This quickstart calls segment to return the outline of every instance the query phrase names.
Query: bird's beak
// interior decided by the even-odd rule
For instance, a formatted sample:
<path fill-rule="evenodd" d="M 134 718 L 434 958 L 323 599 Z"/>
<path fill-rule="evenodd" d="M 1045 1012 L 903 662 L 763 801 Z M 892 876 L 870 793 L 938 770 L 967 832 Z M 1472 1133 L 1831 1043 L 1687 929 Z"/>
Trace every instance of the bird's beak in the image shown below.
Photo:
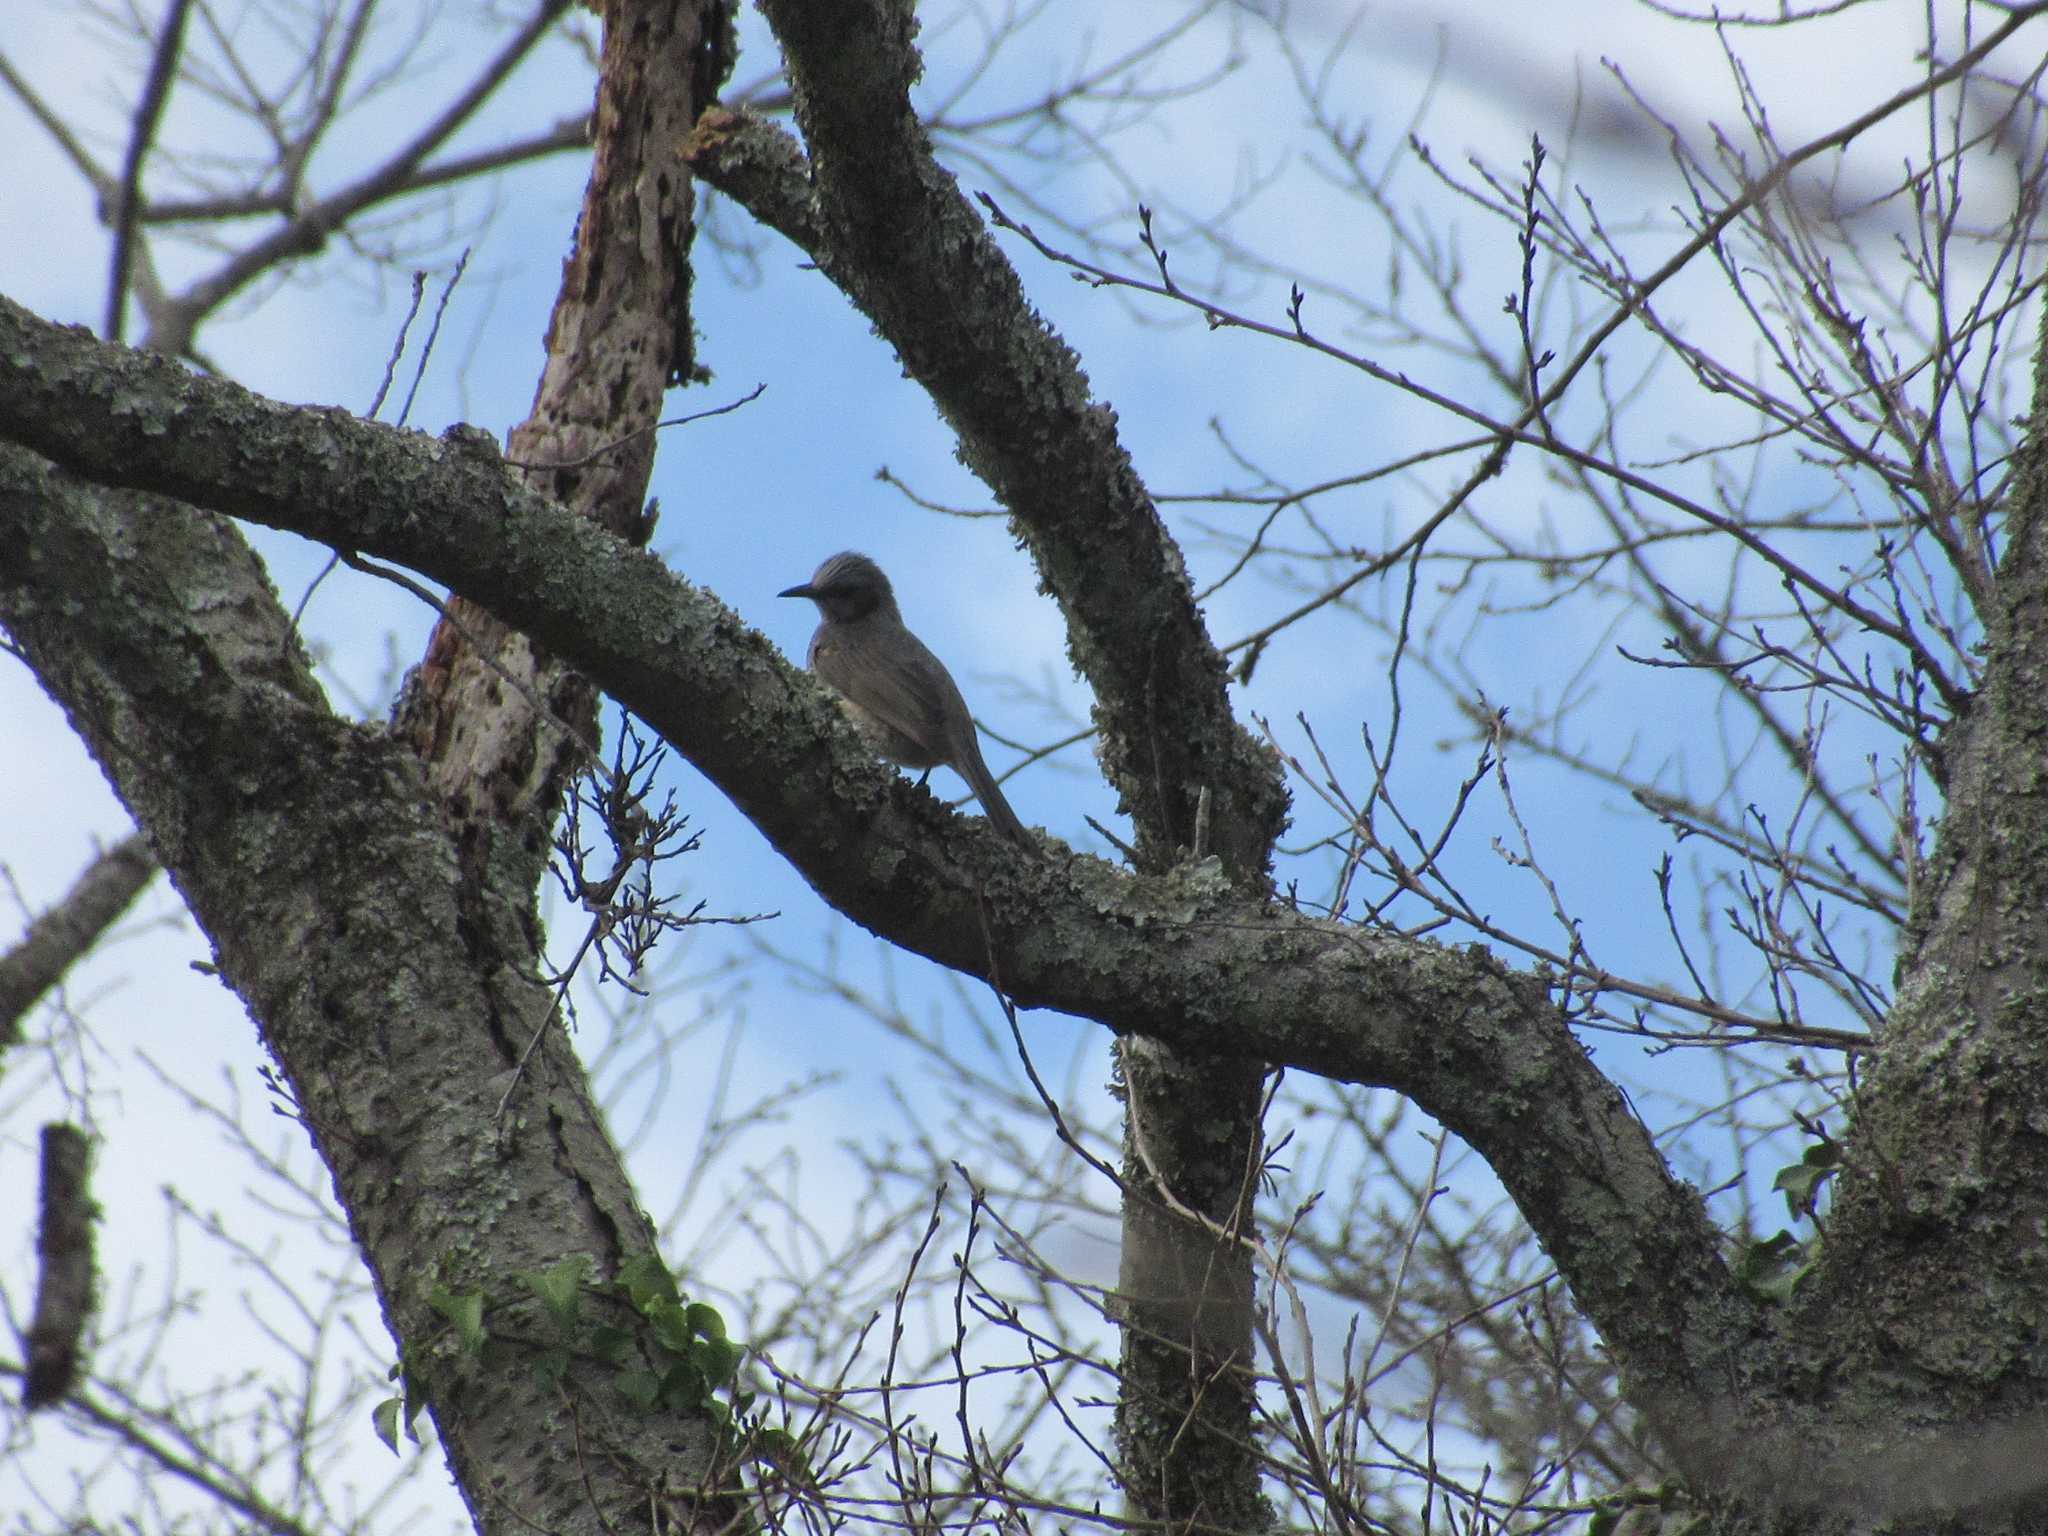
<path fill-rule="evenodd" d="M 815 590 L 810 584 L 806 583 L 783 590 L 776 595 L 781 598 L 815 598 Z"/>

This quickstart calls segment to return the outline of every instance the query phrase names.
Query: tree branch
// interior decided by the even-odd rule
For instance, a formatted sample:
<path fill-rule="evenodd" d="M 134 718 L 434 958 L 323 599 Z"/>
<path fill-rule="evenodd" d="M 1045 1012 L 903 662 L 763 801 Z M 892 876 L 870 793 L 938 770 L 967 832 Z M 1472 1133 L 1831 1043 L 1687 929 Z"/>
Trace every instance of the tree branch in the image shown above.
<path fill-rule="evenodd" d="M 795 148 L 781 155 L 784 175 L 758 178 L 782 198 L 762 206 L 788 235 L 810 234 L 816 263 L 875 324 L 957 433 L 961 456 L 1009 508 L 1065 618 L 1071 656 L 1093 687 L 1101 764 L 1134 822 L 1137 869 L 1151 875 L 1212 853 L 1244 897 L 1267 896 L 1273 847 L 1287 819 L 1288 798 L 1276 758 L 1240 726 L 1229 705 L 1226 662 L 1207 631 L 1183 560 L 1118 436 L 1114 413 L 1095 401 L 1071 351 L 1027 301 L 1016 273 L 975 209 L 937 162 L 909 94 L 922 69 L 909 0 L 766 0 L 762 7 L 783 48 L 797 119 L 810 150 L 808 204 L 794 197 Z M 1240 1367 L 1254 1355 L 1250 1256 L 1213 1233 L 1249 1231 L 1261 1151 L 1262 1062 L 1235 1046 L 1193 1055 L 1161 1047 L 1161 1032 L 1146 1031 L 1118 1051 L 1126 1111 L 1126 1180 L 1119 1287 L 1125 1298 L 1117 1432 L 1124 1485 L 1145 1515 L 1173 1522 L 1195 1509 L 1223 1529 L 1262 1529 L 1270 1520 L 1251 1456 L 1253 1396 Z M 800 230 L 790 206 L 816 209 Z M 1132 1035 L 1129 1020 L 1095 1016 Z"/>
<path fill-rule="evenodd" d="M 470 872 L 414 755 L 395 735 L 335 718 L 257 561 L 231 524 L 180 505 L 86 486 L 16 447 L 0 448 L 0 537 L 24 556 L 0 567 L 0 619 L 107 772 L 210 939 L 220 973 L 246 1003 L 289 1087 L 282 1106 L 305 1125 L 330 1172 L 405 1364 L 406 1392 L 431 1408 L 456 1479 L 482 1532 L 622 1529 L 655 1498 L 714 1486 L 717 1434 L 700 1414 L 634 1414 L 604 1376 L 576 1395 L 542 1378 L 518 1340 L 544 1330 L 518 1277 L 581 1253 L 599 1280 L 656 1244 L 545 988 L 531 975 L 526 920 L 533 893 L 498 868 Z M 497 1350 L 467 1348 L 434 1302 L 445 1293 L 477 1295 Z M 495 1114 L 514 1060 L 539 1031 L 512 1116 Z M 639 1320 L 602 1291 L 585 1291 L 585 1311 L 631 1331 Z"/>
<path fill-rule="evenodd" d="M 111 208 L 105 214 L 113 228 L 114 242 L 103 331 L 111 340 L 122 340 L 141 188 L 142 165 L 154 140 L 179 59 L 190 0 L 171 0 L 161 23 L 157 43 L 141 97 L 132 116 L 130 134 Z"/>
<path fill-rule="evenodd" d="M 174 353 L 183 351 L 199 321 L 264 272 L 287 258 L 319 252 L 331 234 L 362 210 L 416 190 L 426 158 L 449 142 L 566 11 L 570 0 L 533 0 L 534 8 L 525 21 L 456 97 L 404 144 L 373 169 L 318 201 L 294 209 L 288 220 L 232 257 L 169 304 L 168 311 L 175 324 L 167 335 L 151 335 L 150 342 Z"/>
<path fill-rule="evenodd" d="M 718 176 L 728 156 L 702 156 L 699 173 L 797 241 L 856 307 L 873 321 L 958 435 L 963 460 L 1006 505 L 1066 618 L 1071 655 L 1094 690 L 1104 767 L 1133 817 L 1145 869 L 1164 870 L 1193 839 L 1195 807 L 1205 787 L 1211 794 L 1215 847 L 1233 878 L 1263 879 L 1288 803 L 1276 764 L 1236 722 L 1228 706 L 1226 669 L 1195 606 L 1185 567 L 1117 434 L 1115 413 L 1094 399 L 1073 353 L 1030 306 L 1016 273 L 950 175 L 937 164 L 908 94 L 920 69 L 910 5 L 898 0 L 855 0 L 827 5 L 773 0 L 763 8 L 783 47 L 814 191 L 815 221 L 793 220 L 795 147 L 781 154 L 782 177 Z M 766 131 L 752 125 L 738 141 L 757 148 Z"/>
<path fill-rule="evenodd" d="M 891 941 L 974 977 L 999 972 L 1015 998 L 1165 1039 L 1179 1049 L 1242 1055 L 1402 1091 L 1473 1144 L 1492 1165 L 1620 1359 L 1685 1389 L 1725 1396 L 1756 1314 L 1728 1277 L 1697 1193 L 1672 1177 L 1633 1114 L 1558 1018 L 1541 977 L 1515 975 L 1485 953 L 1366 933 L 1240 897 L 1201 867 L 1135 880 L 1095 860 L 1018 861 L 992 832 L 947 837 L 957 823 L 934 799 L 878 767 L 810 684 L 714 598 L 675 579 L 658 561 L 521 490 L 494 455 L 322 410 L 287 408 L 151 355 L 106 346 L 0 301 L 0 433 L 99 483 L 153 488 L 220 511 L 398 562 L 448 584 L 573 662 L 690 757 L 837 908 Z M 0 607 L 46 577 L 40 555 L 53 539 L 14 453 L 0 505 L 6 546 L 31 555 L 0 570 Z M 217 765 L 164 764 L 200 786 L 234 781 Z"/>
<path fill-rule="evenodd" d="M 0 959 L 0 1051 L 20 1042 L 21 1021 L 31 1007 L 88 951 L 133 902 L 157 870 L 144 838 L 133 834 L 100 854 L 57 903 L 37 916 L 19 942 Z"/>

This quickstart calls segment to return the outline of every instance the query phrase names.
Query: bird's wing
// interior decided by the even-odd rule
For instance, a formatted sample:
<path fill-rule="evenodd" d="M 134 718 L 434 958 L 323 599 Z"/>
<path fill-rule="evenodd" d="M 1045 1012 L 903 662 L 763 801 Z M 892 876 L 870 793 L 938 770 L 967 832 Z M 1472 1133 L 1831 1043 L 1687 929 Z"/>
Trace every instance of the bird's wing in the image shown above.
<path fill-rule="evenodd" d="M 935 656 L 904 629 L 878 637 L 842 626 L 821 626 L 811 643 L 808 660 L 812 670 L 885 731 L 890 740 L 878 744 L 884 753 L 909 766 L 927 768 L 945 762 L 967 780 L 991 821 L 1008 838 L 1029 850 L 1037 846 L 1000 791 L 980 752 L 973 721 L 955 683 Z"/>
<path fill-rule="evenodd" d="M 956 686 L 939 660 L 908 631 L 898 631 L 889 644 L 868 644 L 864 637 L 815 636 L 809 661 L 814 671 L 843 695 L 901 735 L 928 750 L 934 761 L 948 760 L 952 756 L 947 739 L 948 703 L 953 702 L 963 720 L 967 713 Z"/>

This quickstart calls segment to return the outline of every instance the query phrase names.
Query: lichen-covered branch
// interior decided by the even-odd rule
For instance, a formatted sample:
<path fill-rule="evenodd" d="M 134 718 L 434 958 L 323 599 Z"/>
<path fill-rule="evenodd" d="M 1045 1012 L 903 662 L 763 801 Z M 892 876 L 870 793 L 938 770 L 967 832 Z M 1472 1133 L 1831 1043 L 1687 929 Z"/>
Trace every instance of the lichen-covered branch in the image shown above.
<path fill-rule="evenodd" d="M 1095 400 L 1072 352 L 1025 299 L 1021 282 L 978 212 L 936 160 L 909 93 L 922 68 L 907 0 L 769 0 L 762 7 L 782 46 L 807 156 L 766 125 L 743 118 L 700 125 L 693 162 L 704 176 L 802 246 L 886 338 L 956 432 L 962 457 L 1008 507 L 1065 619 L 1071 657 L 1094 691 L 1099 761 L 1133 823 L 1138 869 L 1162 874 L 1186 854 L 1213 855 L 1244 897 L 1263 897 L 1288 803 L 1276 760 L 1238 724 L 1226 693 L 1227 668 L 1195 604 L 1186 568 L 1120 438 L 1113 412 Z M 1117 1065 L 1127 1113 L 1120 1290 L 1125 1308 L 1117 1429 L 1122 1484 L 1140 1512 L 1168 1523 L 1196 1517 L 1230 1531 L 1267 1525 L 1254 1442 L 1252 1279 L 1246 1248 L 1212 1233 L 1249 1234 L 1262 1154 L 1263 1065 L 1254 1052 L 1186 1054 L 1127 1030 Z"/>
<path fill-rule="evenodd" d="M 782 44 L 808 158 L 792 144 L 777 155 L 767 147 L 775 130 L 748 120 L 697 136 L 692 162 L 699 174 L 795 241 L 877 327 L 956 432 L 964 462 L 990 486 L 1012 516 L 1066 619 L 1071 655 L 1094 692 L 1104 768 L 1132 818 L 1145 868 L 1162 870 L 1195 841 L 1196 806 L 1205 789 L 1211 796 L 1211 847 L 1232 874 L 1262 878 L 1288 806 L 1276 763 L 1238 724 L 1227 705 L 1225 665 L 1206 632 L 1183 565 L 1119 436 L 1114 412 L 1094 397 L 1073 353 L 1034 310 L 981 215 L 934 159 L 908 93 L 919 68 L 911 6 L 898 0 L 855 0 L 823 6 L 789 0 L 762 7 Z M 798 219 L 797 166 L 808 166 L 812 217 Z"/>
<path fill-rule="evenodd" d="M 1595 1069 L 1535 979 L 1514 975 L 1488 954 L 1361 932 L 1241 896 L 1202 868 L 1137 879 L 1090 859 L 1022 861 L 871 761 L 809 683 L 714 598 L 679 581 L 656 561 L 526 493 L 488 452 L 356 421 L 342 412 L 288 408 L 150 356 L 106 347 L 0 302 L 0 433 L 90 479 L 164 491 L 232 514 L 387 558 L 449 584 L 567 658 L 686 753 L 839 910 L 898 944 L 971 975 L 989 977 L 1021 1002 L 1086 1016 L 1193 1051 L 1239 1055 L 1402 1091 L 1471 1142 L 1492 1164 L 1630 1373 L 1688 1391 L 1724 1392 L 1756 1316 L 1727 1276 L 1697 1194 L 1673 1178 L 1618 1091 Z M 0 529 L 10 548 L 39 548 L 35 529 Z"/>
<path fill-rule="evenodd" d="M 599 1277 L 655 1244 L 565 1033 L 549 1021 L 552 994 L 519 965 L 531 892 L 506 879 L 479 889 L 411 752 L 393 735 L 334 717 L 256 559 L 231 524 L 177 503 L 86 485 L 13 445 L 0 446 L 0 538 L 20 556 L 0 563 L 0 620 L 114 783 L 212 944 L 215 965 L 246 1003 L 334 1180 L 413 1386 L 433 1413 L 459 1487 L 484 1532 L 626 1530 L 655 1497 L 681 1496 L 715 1480 L 709 1421 L 610 1413 L 609 1388 L 581 1396 L 542 1383 L 526 1350 L 466 1351 L 433 1300 L 437 1291 L 478 1294 L 488 1327 L 517 1334 L 527 1293 L 515 1279 L 581 1253 Z M 515 1060 L 540 1032 L 508 1116 L 498 1114 Z"/>

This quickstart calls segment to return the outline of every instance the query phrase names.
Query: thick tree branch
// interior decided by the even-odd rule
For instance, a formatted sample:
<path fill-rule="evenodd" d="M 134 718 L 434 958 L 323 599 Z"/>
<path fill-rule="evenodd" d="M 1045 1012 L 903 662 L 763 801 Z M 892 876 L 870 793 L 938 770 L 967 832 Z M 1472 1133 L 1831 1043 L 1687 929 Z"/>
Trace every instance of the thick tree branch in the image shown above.
<path fill-rule="evenodd" d="M 769 226 L 806 252 L 815 252 L 824 238 L 808 163 L 796 141 L 779 127 L 753 114 L 715 106 L 704 111 L 683 150 L 694 174 L 745 208 L 756 220 Z"/>
<path fill-rule="evenodd" d="M 595 148 L 571 251 L 548 327 L 546 356 L 529 416 L 509 433 L 510 451 L 542 493 L 633 543 L 645 538 L 642 509 L 655 450 L 654 431 L 667 385 L 695 373 L 689 257 L 693 228 L 691 182 L 676 166 L 677 149 L 723 75 L 728 14 L 716 0 L 642 0 L 612 6 L 606 20 L 594 119 Z M 488 615 L 462 612 L 458 601 L 454 619 L 437 626 L 395 716 L 454 815 L 476 829 L 464 846 L 481 858 L 523 847 L 537 888 L 563 781 L 581 757 L 579 743 L 596 737 L 596 700 L 586 685 L 549 656 L 529 654 Z M 529 701 L 543 702 L 552 722 L 536 719 Z"/>
<path fill-rule="evenodd" d="M 1093 398 L 1075 356 L 1028 303 L 1016 273 L 950 175 L 936 164 L 908 94 L 919 69 L 911 6 L 900 0 L 773 0 L 762 7 L 785 50 L 798 122 L 809 146 L 810 198 L 795 184 L 801 151 L 764 147 L 773 134 L 756 123 L 699 136 L 694 168 L 804 247 L 822 270 L 881 331 L 957 433 L 963 459 L 1007 506 L 1066 617 L 1071 655 L 1094 691 L 1104 767 L 1132 817 L 1146 868 L 1159 871 L 1194 841 L 1195 806 L 1205 788 L 1211 795 L 1212 847 L 1233 877 L 1262 878 L 1288 805 L 1276 763 L 1233 719 L 1226 693 L 1226 667 L 1205 629 L 1182 562 L 1117 434 L 1115 413 Z"/>
<path fill-rule="evenodd" d="M 1065 619 L 1070 654 L 1093 688 L 1100 760 L 1134 826 L 1138 869 L 1159 875 L 1186 855 L 1215 855 L 1244 896 L 1263 896 L 1288 804 L 1276 757 L 1240 727 L 1227 699 L 1227 668 L 1195 605 L 1188 571 L 1119 438 L 1113 412 L 1095 401 L 1072 353 L 1027 301 L 1015 270 L 934 154 L 909 93 L 921 69 L 910 0 L 764 0 L 762 8 L 782 45 L 809 166 L 793 144 L 780 151 L 743 125 L 711 159 L 735 168 L 723 186 L 796 240 L 888 340 L 957 433 L 962 458 L 1007 505 Z M 1190 1054 L 1132 1035 L 1117 1056 L 1126 1105 L 1124 1214 L 1119 1285 L 1125 1307 L 1118 1410 L 1119 1474 L 1139 1511 L 1168 1523 L 1196 1517 L 1223 1530 L 1261 1530 L 1270 1522 L 1251 1455 L 1254 1397 L 1240 1368 L 1254 1356 L 1250 1256 L 1176 1212 L 1197 1212 L 1211 1228 L 1248 1233 L 1261 1162 L 1262 1065 L 1255 1055 Z"/>
<path fill-rule="evenodd" d="M 1180 1049 L 1242 1055 L 1404 1092 L 1472 1143 L 1491 1163 L 1612 1347 L 1630 1369 L 1716 1397 L 1727 1392 L 1756 1314 L 1729 1281 L 1697 1194 L 1671 1177 L 1640 1124 L 1559 1019 L 1539 978 L 1516 976 L 1488 955 L 1360 932 L 1242 897 L 1199 867 L 1137 880 L 1093 860 L 1014 860 L 994 835 L 946 836 L 958 823 L 931 798 L 876 766 L 812 685 L 714 598 L 675 579 L 659 562 L 523 491 L 490 452 L 358 421 L 339 411 L 286 408 L 151 355 L 106 346 L 0 301 L 0 433 L 99 483 L 145 487 L 406 565 L 457 589 L 571 661 L 688 755 L 838 909 L 896 943 L 970 975 L 993 977 L 1016 998 L 1163 1038 Z M 6 548 L 37 549 L 45 534 L 24 524 L 21 497 L 0 494 Z M 222 782 L 221 769 L 166 763 L 163 772 L 200 771 L 199 783 Z M 24 579 L 8 564 L 0 585 Z"/>

